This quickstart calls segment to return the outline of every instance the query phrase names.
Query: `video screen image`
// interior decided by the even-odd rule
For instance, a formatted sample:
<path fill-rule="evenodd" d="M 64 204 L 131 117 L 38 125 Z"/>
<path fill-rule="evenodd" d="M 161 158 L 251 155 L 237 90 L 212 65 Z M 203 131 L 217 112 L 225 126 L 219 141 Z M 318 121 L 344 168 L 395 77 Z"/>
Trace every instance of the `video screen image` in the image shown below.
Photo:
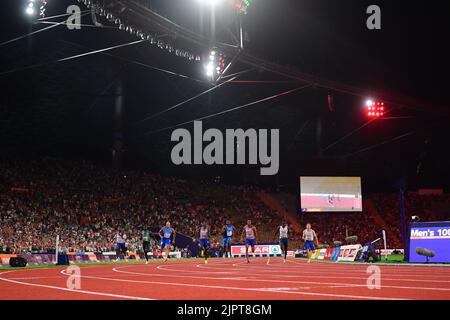
<path fill-rule="evenodd" d="M 300 196 L 301 212 L 362 212 L 361 177 L 300 177 Z"/>

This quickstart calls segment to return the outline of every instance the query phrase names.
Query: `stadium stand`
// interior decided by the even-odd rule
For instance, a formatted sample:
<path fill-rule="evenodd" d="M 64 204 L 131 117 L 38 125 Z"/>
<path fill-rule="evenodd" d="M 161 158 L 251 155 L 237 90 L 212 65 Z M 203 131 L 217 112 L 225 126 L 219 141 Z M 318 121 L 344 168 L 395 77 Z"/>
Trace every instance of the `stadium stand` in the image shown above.
<path fill-rule="evenodd" d="M 334 240 L 344 241 L 346 235 L 357 235 L 361 244 L 379 237 L 380 231 L 388 226 L 388 240 L 390 248 L 402 248 L 397 194 L 376 194 L 371 197 L 370 208 L 365 204 L 363 213 L 315 214 L 298 221 L 292 219 L 296 216 L 274 198 L 256 187 L 238 186 L 229 186 L 212 182 L 189 181 L 142 172 L 129 171 L 117 172 L 111 169 L 96 167 L 86 162 L 67 161 L 48 157 L 28 160 L 10 156 L 1 158 L 0 179 L 0 252 L 9 253 L 52 252 L 56 235 L 60 235 L 62 247 L 68 251 L 93 251 L 100 252 L 114 250 L 115 233 L 118 227 L 123 227 L 128 235 L 128 246 L 132 251 L 140 248 L 140 231 L 146 226 L 155 233 L 169 219 L 177 231 L 194 238 L 198 236 L 198 228 L 204 219 L 210 224 L 213 246 L 219 247 L 221 242 L 221 228 L 227 218 L 239 229 L 235 240 L 239 240 L 241 227 L 245 224 L 247 219 L 251 219 L 259 230 L 259 242 L 273 242 L 275 230 L 283 218 L 288 220 L 291 226 L 290 242 L 293 249 L 303 247 L 301 239 L 301 223 L 311 222 L 322 244 L 332 244 Z M 425 196 L 409 193 L 406 200 L 408 217 L 418 214 L 424 221 L 440 219 L 431 209 L 436 204 L 450 204 L 450 197 L 446 194 L 439 196 Z M 157 244 L 156 240 L 153 244 L 156 251 Z"/>
<path fill-rule="evenodd" d="M 405 194 L 405 210 L 407 224 L 411 221 L 411 216 L 419 216 L 422 221 L 441 221 L 446 219 L 438 208 L 450 208 L 450 195 L 445 193 L 438 195 L 422 195 L 417 192 L 409 192 Z M 378 193 L 371 196 L 371 197 L 380 216 L 388 227 L 391 235 L 391 244 L 393 241 L 393 246 L 397 248 L 403 247 L 401 236 L 401 226 L 399 200 L 399 193 Z"/>
<path fill-rule="evenodd" d="M 128 238 L 128 245 L 131 250 L 140 248 L 140 231 L 147 226 L 155 233 L 169 219 L 177 231 L 195 238 L 201 223 L 204 219 L 211 225 L 213 241 L 216 245 L 221 242 L 221 228 L 227 218 L 231 219 L 239 231 L 248 218 L 252 220 L 260 232 L 260 241 L 273 241 L 274 229 L 279 222 L 278 214 L 273 212 L 258 199 L 253 188 L 240 186 L 230 186 L 168 178 L 143 172 L 116 172 L 110 169 L 103 169 L 84 162 L 63 161 L 49 157 L 30 161 L 11 158 L 0 159 L 3 164 L 0 170 L 1 188 L 0 247 L 5 252 L 45 252 L 54 250 L 55 235 L 60 235 L 62 246 L 69 251 L 110 251 L 114 248 L 115 233 L 118 227 L 125 228 Z"/>

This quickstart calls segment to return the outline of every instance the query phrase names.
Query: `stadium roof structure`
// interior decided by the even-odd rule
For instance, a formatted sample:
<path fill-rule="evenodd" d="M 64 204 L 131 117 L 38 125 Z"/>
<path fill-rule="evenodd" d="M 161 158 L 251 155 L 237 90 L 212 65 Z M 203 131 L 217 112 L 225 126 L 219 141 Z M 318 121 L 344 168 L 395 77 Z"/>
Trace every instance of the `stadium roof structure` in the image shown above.
<path fill-rule="evenodd" d="M 33 22 L 31 33 L 44 28 L 50 29 L 16 41 L 0 43 L 2 62 L 0 78 L 6 93 L 0 102 L 0 137 L 5 146 L 43 152 L 69 154 L 106 163 L 110 162 L 112 141 L 119 133 L 124 140 L 126 161 L 130 166 L 144 167 L 168 174 L 211 177 L 219 175 L 236 181 L 282 183 L 297 182 L 298 175 L 365 175 L 385 186 L 401 175 L 420 185 L 447 186 L 450 175 L 447 165 L 449 157 L 445 147 L 450 111 L 444 92 L 448 82 L 426 78 L 433 74 L 444 75 L 448 65 L 445 48 L 427 54 L 426 29 L 413 40 L 397 41 L 398 29 L 377 36 L 364 29 L 365 10 L 362 4 L 349 3 L 338 8 L 331 1 L 321 4 L 311 1 L 253 1 L 247 15 L 240 17 L 245 30 L 241 49 L 236 17 L 223 8 L 216 9 L 214 37 L 206 27 L 209 17 L 202 15 L 196 1 L 154 0 L 65 1 L 48 2 L 47 17 Z M 176 167 L 170 163 L 170 133 L 177 127 L 191 128 L 194 119 L 204 119 L 204 125 L 216 128 L 280 128 L 280 175 L 275 178 L 260 178 L 256 167 Z M 203 63 L 212 47 L 224 53 L 230 68 L 213 83 L 204 77 Z M 75 31 L 56 25 L 65 19 L 49 19 L 74 3 L 80 5 L 83 15 L 82 29 Z M 367 119 L 363 111 L 364 100 L 370 96 L 385 102 L 390 112 L 383 118 Z M 10 37 L 1 40 L 15 39 L 18 34 L 30 34 L 28 22 L 18 21 L 16 13 L 8 20 Z M 115 115 L 118 90 L 123 90 L 124 113 L 119 125 Z M 419 59 L 412 70 L 410 63 L 401 63 L 405 53 Z M 417 51 L 403 49 L 418 39 L 425 41 Z M 97 10 L 98 26 L 92 23 L 92 6 Z M 386 29 L 392 28 L 394 19 L 386 17 Z M 383 2 L 381 6 L 393 11 L 397 7 Z M 17 3 L 7 10 L 19 10 Z"/>

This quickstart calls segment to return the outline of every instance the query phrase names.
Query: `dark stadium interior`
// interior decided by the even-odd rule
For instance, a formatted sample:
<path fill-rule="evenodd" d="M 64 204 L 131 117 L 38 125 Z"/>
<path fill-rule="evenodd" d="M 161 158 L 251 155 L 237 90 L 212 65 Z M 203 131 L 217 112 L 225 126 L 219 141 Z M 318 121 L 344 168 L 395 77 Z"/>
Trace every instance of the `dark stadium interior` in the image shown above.
<path fill-rule="evenodd" d="M 203 75 L 198 65 L 161 52 L 145 43 L 108 52 L 125 60 L 101 54 L 1 75 L 3 94 L 1 98 L 1 138 L 3 150 L 17 150 L 85 159 L 107 166 L 111 163 L 111 147 L 114 136 L 114 81 L 121 79 L 124 87 L 124 166 L 191 178 L 202 176 L 209 178 L 219 175 L 234 183 L 247 182 L 296 186 L 296 176 L 311 174 L 365 174 L 365 189 L 389 190 L 394 179 L 404 176 L 413 187 L 449 187 L 449 153 L 446 147 L 449 109 L 434 111 L 429 105 L 446 105 L 448 101 L 448 81 L 446 75 L 449 69 L 445 41 L 436 41 L 427 35 L 444 23 L 443 12 L 420 7 L 410 3 L 406 6 L 385 1 L 386 13 L 383 17 L 386 29 L 374 34 L 367 31 L 355 12 L 365 7 L 364 1 L 349 1 L 336 7 L 329 1 L 278 1 L 276 5 L 266 0 L 261 0 L 246 17 L 249 40 L 245 48 L 257 55 L 306 72 L 366 88 L 370 91 L 410 96 L 419 106 L 392 106 L 391 117 L 406 117 L 402 119 L 376 121 L 328 149 L 331 144 L 362 125 L 367 120 L 360 108 L 365 98 L 333 92 L 335 112 L 329 112 L 327 105 L 327 89 L 309 88 L 294 94 L 206 120 L 204 126 L 223 128 L 281 128 L 280 173 L 276 178 L 260 179 L 258 169 L 229 166 L 174 167 L 170 161 L 170 129 L 155 134 L 155 130 L 246 103 L 295 87 L 296 83 L 262 84 L 230 84 L 166 114 L 142 122 L 145 117 L 167 108 L 206 89 L 208 85 L 158 72 L 129 62 L 133 60 L 201 79 Z M 59 27 L 39 35 L 1 47 L 2 72 L 131 41 L 134 37 L 116 30 L 88 28 L 72 32 Z M 9 39 L 28 32 L 32 26 L 21 16 L 20 1 L 2 1 L 3 12 L 12 12 L 2 19 L 2 39 Z M 187 1 L 149 1 L 156 10 L 189 27 L 198 27 L 193 16 L 196 9 Z M 284 77 L 256 69 L 242 76 L 237 80 L 291 81 Z M 421 13 L 435 15 L 435 25 L 412 23 Z M 61 11 L 71 1 L 53 1 L 48 4 L 48 14 Z M 412 135 L 381 145 L 377 145 L 407 133 Z M 247 69 L 246 65 L 236 64 L 231 72 Z"/>

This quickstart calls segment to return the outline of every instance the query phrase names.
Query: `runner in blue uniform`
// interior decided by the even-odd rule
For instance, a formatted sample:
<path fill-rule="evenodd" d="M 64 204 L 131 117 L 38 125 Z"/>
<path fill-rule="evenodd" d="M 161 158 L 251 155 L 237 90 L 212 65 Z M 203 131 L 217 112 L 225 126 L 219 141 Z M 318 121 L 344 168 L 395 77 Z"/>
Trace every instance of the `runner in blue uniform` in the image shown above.
<path fill-rule="evenodd" d="M 223 258 L 226 258 L 227 256 L 231 258 L 231 243 L 233 236 L 235 228 L 236 227 L 232 226 L 230 220 L 227 220 L 225 225 L 224 225 L 222 229 L 223 235 L 223 248 L 224 252 L 223 254 Z"/>
<path fill-rule="evenodd" d="M 167 261 L 169 254 L 170 248 L 173 243 L 175 243 L 176 232 L 175 229 L 171 228 L 171 226 L 170 222 L 167 222 L 165 226 L 160 229 L 159 234 L 161 238 L 161 253 L 163 256 L 163 251 L 167 252 L 166 253 L 166 257 L 165 255 L 164 261 Z"/>
<path fill-rule="evenodd" d="M 315 244 L 318 244 L 318 240 L 317 236 L 315 232 L 311 227 L 310 223 L 306 224 L 306 228 L 303 232 L 303 239 L 305 242 L 305 247 L 307 251 L 308 255 L 308 261 L 306 262 L 310 263 L 312 255 L 316 248 Z"/>

